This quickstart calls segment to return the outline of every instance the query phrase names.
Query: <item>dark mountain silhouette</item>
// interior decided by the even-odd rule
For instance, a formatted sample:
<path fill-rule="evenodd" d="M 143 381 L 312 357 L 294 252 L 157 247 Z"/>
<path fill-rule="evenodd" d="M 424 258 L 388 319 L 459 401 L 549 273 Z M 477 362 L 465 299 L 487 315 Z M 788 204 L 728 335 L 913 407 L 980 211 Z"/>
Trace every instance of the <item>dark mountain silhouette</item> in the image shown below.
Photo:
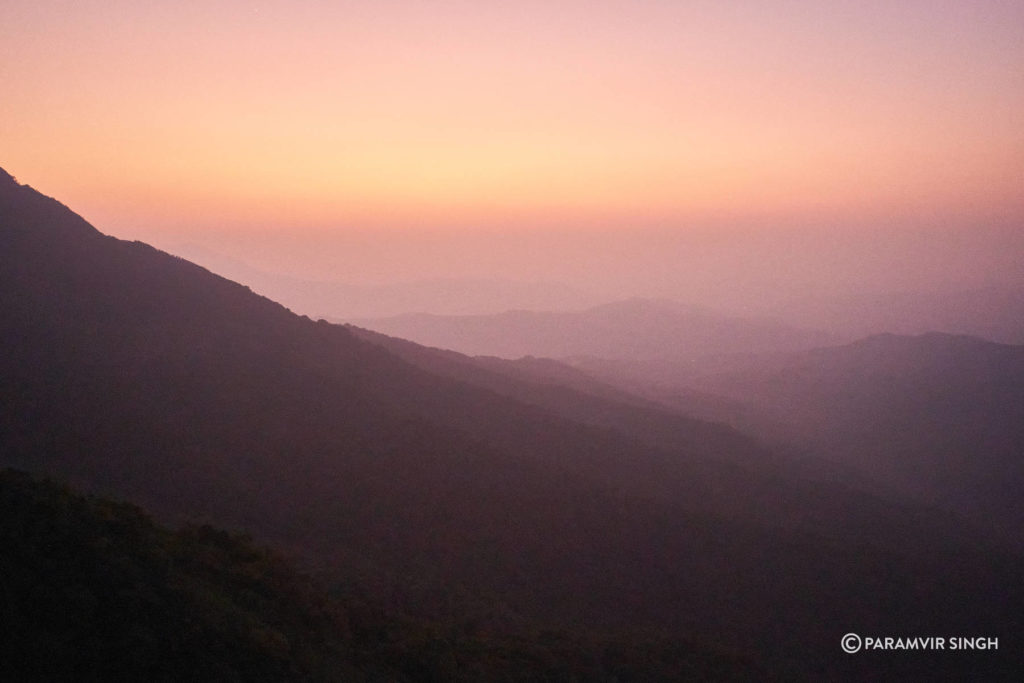
<path fill-rule="evenodd" d="M 5 469 L 0 472 L 0 526 L 3 626 L 0 630 L 0 672 L 10 681 L 199 680 L 367 680 L 369 671 L 356 668 L 349 615 L 276 556 L 238 537 L 206 527 L 187 527 L 176 533 L 155 525 L 140 509 L 125 503 L 85 498 L 53 483 L 35 481 L 24 474 Z"/>
<path fill-rule="evenodd" d="M 175 532 L 154 523 L 142 510 L 130 504 L 80 496 L 66 487 L 3 469 L 0 473 L 0 531 L 4 626 L 0 634 L 1 670 L 6 680 L 29 681 L 191 680 L 300 681 L 411 681 L 618 680 L 706 678 L 722 679 L 755 678 L 769 675 L 737 656 L 666 640 L 581 639 L 567 632 L 548 632 L 542 637 L 512 639 L 465 631 L 460 625 L 427 622 L 387 608 L 362 596 L 329 592 L 316 581 L 294 570 L 285 559 L 243 537 L 207 526 L 187 526 Z"/>
<path fill-rule="evenodd" d="M 518 378 L 474 365 L 473 376 L 455 377 L 463 360 L 425 370 L 342 327 L 310 321 L 180 258 L 102 235 L 65 207 L 4 175 L 0 180 L 0 447 L 3 464 L 59 475 L 90 491 L 115 494 L 147 506 L 163 519 L 212 521 L 277 545 L 335 581 L 354 584 L 406 614 L 460 622 L 507 635 L 551 628 L 665 634 L 748 653 L 783 675 L 844 675 L 854 671 L 929 672 L 939 665 L 929 659 L 849 660 L 837 648 L 845 631 L 1020 633 L 1020 558 L 979 542 L 952 516 L 863 494 L 840 484 L 802 479 L 751 440 L 722 427 L 676 418 L 630 400 L 614 415 L 614 397 L 572 390 L 592 402 L 575 406 L 569 394 L 530 397 Z M 980 663 L 988 669 L 1018 664 L 1013 652 L 999 652 Z M 636 438 L 645 419 L 658 427 L 645 439 Z"/>
<path fill-rule="evenodd" d="M 444 316 L 425 314 L 410 314 L 380 319 L 351 320 L 359 326 L 433 347 L 446 348 L 470 355 L 484 355 L 512 358 L 535 356 L 559 359 L 579 356 L 616 359 L 693 361 L 707 355 L 728 353 L 759 352 L 805 349 L 829 343 L 833 339 L 825 333 L 791 327 L 775 321 L 727 317 L 707 309 L 666 300 L 630 299 L 580 311 L 563 312 L 513 311 L 491 315 Z"/>

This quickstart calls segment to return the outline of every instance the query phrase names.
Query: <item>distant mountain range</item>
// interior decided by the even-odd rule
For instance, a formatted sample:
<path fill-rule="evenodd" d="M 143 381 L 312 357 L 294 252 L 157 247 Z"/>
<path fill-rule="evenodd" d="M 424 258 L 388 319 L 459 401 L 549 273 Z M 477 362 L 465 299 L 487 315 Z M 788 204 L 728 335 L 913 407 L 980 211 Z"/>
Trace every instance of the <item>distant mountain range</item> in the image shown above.
<path fill-rule="evenodd" d="M 812 293 L 804 299 L 796 299 L 777 311 L 777 315 L 787 320 L 812 324 L 848 337 L 857 338 L 883 333 L 914 335 L 932 332 L 974 336 L 1005 344 L 1024 344 L 1024 285 L 1010 285 L 975 288 L 953 288 L 931 291 L 902 291 L 836 298 L 816 299 Z"/>
<path fill-rule="evenodd" d="M 352 322 L 369 328 L 468 353 L 513 357 L 532 355 L 563 357 L 568 347 L 587 346 L 579 339 L 554 337 L 546 328 L 560 323 L 585 335 L 590 325 L 604 334 L 617 324 L 610 316 L 620 315 L 622 324 L 640 323 L 639 351 L 675 334 L 679 344 L 691 344 L 698 350 L 722 341 L 727 352 L 806 348 L 805 334 L 812 343 L 838 343 L 880 333 L 919 334 L 934 331 L 975 336 L 1002 343 L 1024 344 L 1024 285 L 898 291 L 840 295 L 806 291 L 778 295 L 778 301 L 733 314 L 665 299 L 635 299 L 610 303 L 595 294 L 557 282 L 534 282 L 492 279 L 451 278 L 368 285 L 300 278 L 258 269 L 243 261 L 194 244 L 177 244 L 170 251 L 272 299 L 298 313 L 337 322 Z M 597 348 L 605 358 L 636 357 L 637 349 L 614 338 Z M 665 328 L 657 326 L 660 315 Z M 552 322 L 551 313 L 561 316 Z"/>
<path fill-rule="evenodd" d="M 402 613 L 459 629 L 546 644 L 554 628 L 585 641 L 611 632 L 633 643 L 652 635 L 674 642 L 693 678 L 835 678 L 921 674 L 935 665 L 928 656 L 850 659 L 838 647 L 842 633 L 1022 633 L 1024 559 L 950 513 L 861 491 L 847 482 L 811 478 L 786 454 L 727 427 L 686 417 L 544 361 L 513 363 L 469 358 L 302 317 L 198 266 L 141 244 L 104 236 L 64 206 L 0 174 L 0 462 L 144 505 L 164 520 L 206 520 L 274 544 L 338 586 L 354 586 Z M 1020 669 L 1019 651 L 1009 647 L 981 661 L 968 657 L 942 669 L 1009 677 Z M 672 678 L 654 658 L 624 678 Z"/>
<path fill-rule="evenodd" d="M 172 252 L 232 280 L 245 284 L 258 293 L 279 302 L 295 312 L 316 318 L 339 319 L 398 315 L 411 311 L 425 311 L 451 315 L 492 313 L 518 308 L 571 309 L 593 304 L 596 300 L 593 295 L 560 283 L 515 281 L 495 279 L 438 279 L 376 285 L 357 285 L 345 282 L 302 279 L 257 269 L 244 262 L 195 245 L 186 244 L 175 247 Z"/>
<path fill-rule="evenodd" d="M 535 356 L 552 358 L 591 357 L 612 359 L 694 361 L 707 355 L 804 349 L 831 343 L 835 338 L 823 332 L 796 328 L 772 320 L 729 317 L 706 309 L 666 300 L 630 299 L 578 311 L 509 311 L 493 315 L 449 316 L 410 314 L 381 319 L 353 320 L 353 324 L 429 346 L 450 349 L 471 355 L 484 355 L 512 358 Z"/>
<path fill-rule="evenodd" d="M 724 358 L 699 368 L 669 364 L 583 361 L 578 366 L 606 381 L 676 407 L 684 413 L 727 422 L 764 438 L 789 443 L 845 466 L 853 466 L 877 480 L 928 501 L 974 515 L 1024 545 L 1024 502 L 1019 495 L 1024 477 L 1024 346 L 1003 345 L 972 337 L 931 333 L 917 336 L 877 335 L 847 345 L 799 352 Z"/>

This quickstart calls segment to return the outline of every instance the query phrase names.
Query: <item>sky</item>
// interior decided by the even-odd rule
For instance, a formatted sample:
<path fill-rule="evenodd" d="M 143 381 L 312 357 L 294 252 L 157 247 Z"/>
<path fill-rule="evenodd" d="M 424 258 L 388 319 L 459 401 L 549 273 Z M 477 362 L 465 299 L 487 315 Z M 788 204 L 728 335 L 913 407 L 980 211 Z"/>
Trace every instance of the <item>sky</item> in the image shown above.
<path fill-rule="evenodd" d="M 78 211 L 104 232 L 166 246 L 195 243 L 269 268 L 312 277 L 380 281 L 463 275 L 559 279 L 667 294 L 743 277 L 763 284 L 794 269 L 786 254 L 800 253 L 798 287 L 832 275 L 893 286 L 924 286 L 943 278 L 1012 277 L 1024 226 L 1024 2 L 1007 0 L 631 1 L 215 2 L 5 0 L 0 7 L 0 167 Z M 894 244 L 905 245 L 907 258 L 870 259 Z M 697 284 L 677 271 L 713 268 L 717 271 Z M 843 253 L 866 254 L 866 260 L 841 262 Z M 924 247 L 927 263 L 908 256 Z"/>

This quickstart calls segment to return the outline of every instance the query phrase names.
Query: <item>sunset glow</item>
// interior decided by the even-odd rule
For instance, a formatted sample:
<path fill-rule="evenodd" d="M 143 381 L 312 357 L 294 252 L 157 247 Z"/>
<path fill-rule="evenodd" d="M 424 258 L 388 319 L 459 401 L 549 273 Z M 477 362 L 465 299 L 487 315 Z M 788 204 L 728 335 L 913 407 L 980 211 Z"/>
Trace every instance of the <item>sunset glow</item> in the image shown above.
<path fill-rule="evenodd" d="M 28 683 L 72 680 L 419 681 L 1020 680 L 1024 658 L 1024 0 L 0 0 L 0 613 L 0 679 Z"/>
<path fill-rule="evenodd" d="M 120 2 L 42 3 L 13 1 L 0 10 L 3 163 L 27 183 L 52 190 L 110 229 L 306 227 L 331 230 L 490 227 L 679 225 L 730 216 L 870 216 L 942 212 L 1020 216 L 1024 155 L 1024 4 L 1011 2 L 556 3 L 194 3 Z"/>

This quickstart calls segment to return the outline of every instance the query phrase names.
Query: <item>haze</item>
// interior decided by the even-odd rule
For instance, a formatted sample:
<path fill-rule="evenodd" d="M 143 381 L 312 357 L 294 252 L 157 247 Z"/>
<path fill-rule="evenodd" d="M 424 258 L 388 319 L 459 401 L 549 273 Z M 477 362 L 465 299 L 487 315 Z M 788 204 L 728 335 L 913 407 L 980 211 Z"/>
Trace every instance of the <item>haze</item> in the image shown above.
<path fill-rule="evenodd" d="M 0 10 L 0 590 L 3 680 L 487 681 L 948 680 L 1020 681 L 1024 665 L 1024 55 L 1024 0 L 512 0 L 195 2 L 2 0 Z M 958 643 L 947 647 L 872 647 L 877 639 Z"/>
<path fill-rule="evenodd" d="M 365 284 L 441 278 L 490 278 L 564 283 L 603 300 L 625 296 L 664 296 L 737 310 L 773 312 L 804 295 L 971 288 L 1021 284 L 1024 153 L 1024 4 L 1017 2 L 751 2 L 289 3 L 13 2 L 0 9 L 0 80 L 5 96 L 0 141 L 5 163 L 25 182 L 55 194 L 105 231 L 180 252 L 199 247 L 212 256 L 299 278 Z"/>

